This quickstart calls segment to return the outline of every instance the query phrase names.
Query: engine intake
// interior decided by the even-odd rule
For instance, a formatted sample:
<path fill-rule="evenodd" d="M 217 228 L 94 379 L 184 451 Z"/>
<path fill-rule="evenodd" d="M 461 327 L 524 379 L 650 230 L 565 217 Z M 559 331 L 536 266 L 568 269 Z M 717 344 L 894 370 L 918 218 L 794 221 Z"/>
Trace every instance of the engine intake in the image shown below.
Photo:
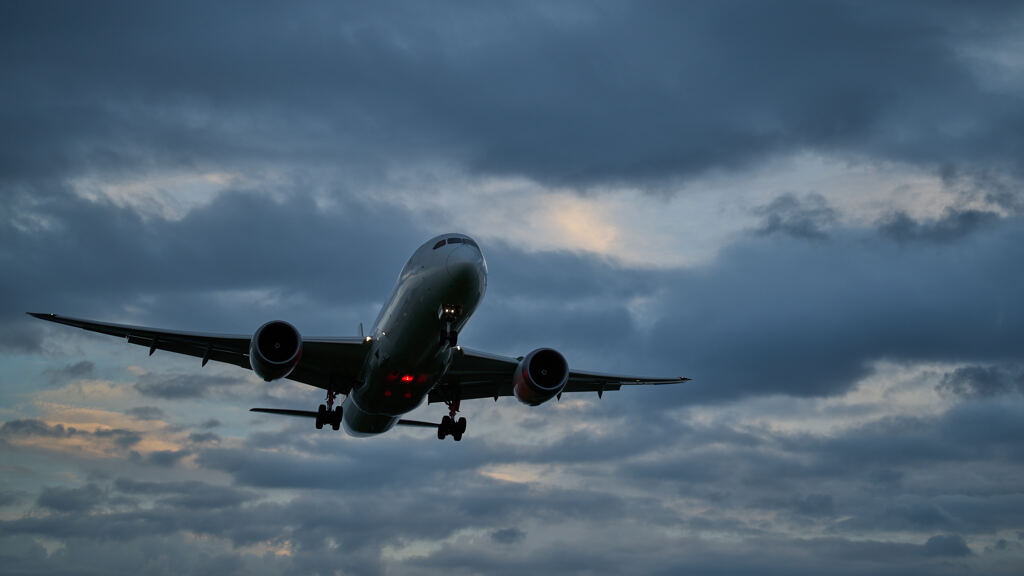
<path fill-rule="evenodd" d="M 249 357 L 253 372 L 266 381 L 270 381 L 288 376 L 298 364 L 302 353 L 302 340 L 298 331 L 289 323 L 282 321 L 272 321 L 265 324 L 258 329 L 251 340 Z"/>
<path fill-rule="evenodd" d="M 568 365 L 564 357 L 558 352 L 552 349 L 543 348 L 535 350 L 524 357 L 517 367 L 513 379 L 515 397 L 522 403 L 532 406 L 540 405 L 560 393 L 567 383 L 569 374 Z"/>

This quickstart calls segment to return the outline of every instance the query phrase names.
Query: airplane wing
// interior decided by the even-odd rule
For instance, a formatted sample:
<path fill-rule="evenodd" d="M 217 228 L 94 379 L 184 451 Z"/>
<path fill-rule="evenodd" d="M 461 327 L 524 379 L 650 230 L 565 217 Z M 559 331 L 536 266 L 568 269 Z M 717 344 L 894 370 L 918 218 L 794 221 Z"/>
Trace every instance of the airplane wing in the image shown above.
<path fill-rule="evenodd" d="M 453 357 L 451 366 L 446 375 L 446 381 L 430 392 L 428 399 L 428 403 L 483 398 L 495 398 L 514 395 L 512 378 L 520 359 L 491 354 L 462 348 Z M 570 370 L 568 381 L 562 393 L 581 392 L 597 392 L 602 395 L 604 391 L 619 390 L 622 386 L 635 385 L 660 385 L 681 383 L 691 380 L 685 377 L 663 378 L 637 377 L 576 370 Z"/>
<path fill-rule="evenodd" d="M 203 367 L 209 360 L 231 364 L 247 369 L 251 369 L 249 358 L 250 335 L 225 335 L 163 330 L 145 327 L 93 321 L 51 314 L 29 313 L 33 317 L 86 330 L 124 338 L 130 343 L 148 347 L 151 355 L 158 349 L 201 358 Z M 369 347 L 361 338 L 303 338 L 302 359 L 287 379 L 325 389 L 332 387 L 336 392 L 347 393 L 357 379 Z"/>

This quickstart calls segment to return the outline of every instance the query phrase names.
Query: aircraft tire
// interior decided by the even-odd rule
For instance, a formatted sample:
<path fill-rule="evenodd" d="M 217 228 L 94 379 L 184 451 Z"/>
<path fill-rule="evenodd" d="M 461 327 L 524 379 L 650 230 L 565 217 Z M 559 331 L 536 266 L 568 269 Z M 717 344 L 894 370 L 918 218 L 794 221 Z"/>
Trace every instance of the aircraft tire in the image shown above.
<path fill-rule="evenodd" d="M 442 440 L 446 437 L 453 432 L 454 423 L 451 417 L 447 416 L 444 416 L 438 428 L 438 439 Z"/>
<path fill-rule="evenodd" d="M 331 423 L 332 429 L 336 431 L 339 430 L 342 422 L 342 407 L 338 405 L 334 410 L 331 416 Z"/>
<path fill-rule="evenodd" d="M 322 404 L 318 408 L 315 425 L 318 430 L 322 429 L 325 423 L 326 419 L 326 405 Z"/>

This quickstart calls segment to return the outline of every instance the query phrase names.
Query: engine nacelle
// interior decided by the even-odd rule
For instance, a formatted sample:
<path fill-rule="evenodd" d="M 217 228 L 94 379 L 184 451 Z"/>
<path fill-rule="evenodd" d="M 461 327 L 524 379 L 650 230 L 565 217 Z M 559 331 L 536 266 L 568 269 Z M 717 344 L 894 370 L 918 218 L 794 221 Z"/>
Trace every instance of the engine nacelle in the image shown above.
<path fill-rule="evenodd" d="M 249 357 L 253 372 L 266 381 L 270 381 L 288 376 L 298 364 L 302 353 L 302 340 L 298 331 L 289 323 L 282 321 L 271 321 L 260 327 L 251 339 Z"/>
<path fill-rule="evenodd" d="M 567 383 L 569 373 L 567 361 L 560 353 L 552 349 L 544 348 L 532 351 L 521 360 L 513 377 L 514 395 L 520 402 L 532 406 L 540 405 L 560 393 Z"/>

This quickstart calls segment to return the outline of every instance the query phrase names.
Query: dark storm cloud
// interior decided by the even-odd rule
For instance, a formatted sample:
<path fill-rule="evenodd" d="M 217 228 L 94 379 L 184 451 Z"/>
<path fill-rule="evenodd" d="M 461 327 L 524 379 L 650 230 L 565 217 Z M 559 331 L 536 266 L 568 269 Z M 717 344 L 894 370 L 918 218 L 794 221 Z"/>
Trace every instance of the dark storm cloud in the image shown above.
<path fill-rule="evenodd" d="M 92 433 L 71 427 L 66 427 L 61 424 L 49 425 L 38 419 L 20 419 L 4 422 L 0 429 L 0 440 L 32 437 L 53 438 L 57 439 L 62 438 L 82 437 L 99 439 L 111 441 L 117 446 L 125 449 L 130 448 L 141 441 L 141 435 L 137 432 L 124 429 L 98 429 Z"/>
<path fill-rule="evenodd" d="M 187 450 L 165 450 L 163 451 L 154 451 L 146 455 L 145 460 L 149 463 L 162 468 L 168 468 L 176 466 L 184 458 L 192 453 Z"/>
<path fill-rule="evenodd" d="M 298 162 L 342 161 L 355 169 L 416 157 L 439 157 L 484 173 L 521 174 L 541 180 L 578 184 L 684 176 L 716 167 L 733 167 L 789 151 L 814 148 L 930 164 L 1018 166 L 1024 115 L 1014 88 L 992 89 L 983 74 L 997 78 L 1004 72 L 974 52 L 1012 50 L 1021 6 L 1013 3 L 949 3 L 769 2 L 518 4 L 443 3 L 426 10 L 414 5 L 380 3 L 372 6 L 323 3 L 299 11 L 283 4 L 161 6 L 71 2 L 64 4 L 4 3 L 2 61 L 8 79 L 0 121 L 8 138 L 0 153 L 0 171 L 8 180 L 138 168 L 153 164 L 188 166 L 216 161 L 243 165 L 290 158 Z"/>
<path fill-rule="evenodd" d="M 195 444 L 214 443 L 218 443 L 222 437 L 212 432 L 207 432 L 205 433 L 191 433 L 189 436 L 189 442 Z"/>
<path fill-rule="evenodd" d="M 994 224 L 999 218 L 996 213 L 974 210 L 958 210 L 948 209 L 940 219 L 933 222 L 923 223 L 913 219 L 903 212 L 897 212 L 885 218 L 879 225 L 880 230 L 884 235 L 901 242 L 919 241 L 934 242 L 950 242 L 958 240 L 980 228 Z"/>
<path fill-rule="evenodd" d="M 931 538 L 925 543 L 925 553 L 929 556 L 951 556 L 955 557 L 962 556 L 968 556 L 973 554 L 962 537 L 958 535 L 939 535 Z"/>
<path fill-rule="evenodd" d="M 51 385 L 56 385 L 63 384 L 69 381 L 78 379 L 91 377 L 95 368 L 95 364 L 91 361 L 83 360 L 73 364 L 69 364 L 59 369 L 48 369 L 44 371 L 44 376 L 48 377 Z"/>
<path fill-rule="evenodd" d="M 468 346 L 519 355 L 539 345 L 557 346 L 582 368 L 696 377 L 694 382 L 658 395 L 680 402 L 773 393 L 814 395 L 838 392 L 870 372 L 870 363 L 878 359 L 989 362 L 1020 358 L 1024 326 L 1018 295 L 1024 290 L 1024 277 L 1012 263 L 1024 259 L 1024 225 L 1019 218 L 997 219 L 950 242 L 894 242 L 872 230 L 830 229 L 828 243 L 786 234 L 753 235 L 724 250 L 716 261 L 702 268 L 680 271 L 635 270 L 589 256 L 558 253 L 527 253 L 499 244 L 487 251 L 491 270 L 489 295 L 467 331 Z M 354 333 L 359 316 L 369 323 L 410 250 L 428 236 L 413 226 L 398 225 L 399 234 L 380 236 L 373 228 L 385 219 L 355 202 L 322 213 L 304 196 L 277 201 L 259 195 L 227 194 L 178 221 L 144 221 L 130 210 L 66 195 L 60 204 L 37 209 L 39 216 L 53 221 L 53 230 L 6 228 L 15 241 L 5 247 L 15 259 L 14 274 L 22 279 L 4 303 L 13 322 L 42 330 L 42 323 L 21 313 L 25 310 L 60 308 L 82 316 L 109 317 L 131 304 L 108 294 L 147 296 L 154 326 L 221 331 L 254 329 L 253 316 L 287 317 L 309 336 Z M 142 377 L 138 390 L 159 397 L 192 398 L 227 382 L 197 372 L 193 375 Z M 225 304 L 220 291 L 267 288 L 279 303 L 268 309 L 243 301 Z M 660 313 L 651 326 L 640 325 L 630 310 L 630 301 L 648 298 L 658 303 Z M 350 331 L 322 312 L 342 303 L 352 316 Z M 280 262 L 284 270 L 267 270 L 265 262 Z M 409 216 L 397 211 L 388 221 L 403 221 Z M 363 251 L 366 238 L 382 239 Z M 247 234 L 252 230 L 277 230 L 274 234 Z M 802 222 L 803 207 L 795 218 L 779 222 Z M 36 261 L 52 262 L 53 266 L 31 266 Z"/>
<path fill-rule="evenodd" d="M 87 511 L 103 503 L 107 497 L 97 485 L 90 484 L 80 488 L 69 488 L 59 487 L 45 488 L 40 494 L 37 500 L 37 505 L 57 512 L 80 512 Z"/>
<path fill-rule="evenodd" d="M 155 310 L 150 321 L 166 327 L 219 332 L 250 332 L 259 326 L 258 314 L 286 316 L 309 336 L 355 334 L 360 320 L 369 324 L 409 254 L 431 234 L 410 223 L 409 214 L 351 201 L 321 211 L 310 197 L 302 195 L 276 201 L 263 194 L 227 193 L 176 221 L 144 218 L 131 209 L 85 200 L 60 189 L 47 188 L 50 199 L 38 204 L 29 194 L 17 194 L 7 209 L 9 218 L 0 220 L 0 234 L 8 240 L 0 248 L 0 256 L 16 283 L 0 283 L 0 321 L 17 333 L 35 334 L 21 344 L 38 346 L 44 325 L 23 312 L 42 310 L 105 318 L 121 315 L 136 299 L 149 295 L 168 308 Z M 192 382 L 139 383 L 146 392 L 162 397 L 185 397 L 203 393 L 201 377 Z M 260 302 L 230 293 L 266 290 L 270 304 L 260 311 Z M 12 213 L 23 210 L 32 220 L 46 225 L 20 226 Z M 344 325 L 323 311 L 340 307 L 350 320 Z M 389 234 L 379 235 L 380 226 L 389 226 Z M 373 238 L 372 251 L 367 249 L 366 238 Z"/>
<path fill-rule="evenodd" d="M 239 380 L 231 377 L 195 374 L 158 374 L 148 373 L 139 377 L 134 387 L 138 392 L 146 396 L 164 399 L 175 399 L 198 398 L 216 393 L 219 389 L 238 384 Z"/>
<path fill-rule="evenodd" d="M 812 195 L 800 200 L 789 193 L 778 197 L 766 206 L 760 207 L 756 211 L 762 218 L 762 222 L 757 231 L 760 235 L 785 234 L 799 238 L 814 239 L 822 239 L 827 237 L 827 229 L 836 223 L 836 214 L 821 195 Z"/>
<path fill-rule="evenodd" d="M 141 406 L 139 407 L 135 407 L 125 411 L 125 414 L 141 420 L 158 420 L 164 418 L 165 414 L 163 410 L 157 407 L 151 406 Z"/>
<path fill-rule="evenodd" d="M 68 546 L 68 554 L 80 555 L 84 543 L 120 542 L 133 551 L 160 537 L 166 550 L 195 550 L 175 535 L 194 534 L 227 540 L 233 546 L 289 540 L 293 548 L 291 559 L 276 559 L 272 573 L 345 568 L 380 571 L 380 547 L 416 541 L 436 542 L 442 550 L 390 565 L 393 571 L 463 570 L 496 573 L 559 568 L 584 573 L 608 566 L 628 566 L 640 574 L 699 567 L 733 573 L 815 574 L 830 566 L 840 573 L 956 573 L 966 566 L 947 566 L 942 561 L 963 561 L 981 572 L 992 566 L 987 558 L 965 553 L 970 538 L 1022 525 L 1024 505 L 1009 482 L 1007 493 L 979 494 L 972 489 L 904 489 L 897 495 L 869 480 L 871 469 L 892 464 L 916 473 L 935 474 L 948 461 L 982 475 L 1020 440 L 1021 403 L 1008 407 L 971 401 L 948 414 L 907 424 L 882 422 L 818 437 L 792 436 L 780 431 L 678 423 L 673 431 L 679 442 L 635 463 L 611 448 L 603 462 L 596 459 L 558 464 L 553 469 L 597 479 L 623 478 L 632 488 L 627 494 L 617 488 L 621 483 L 587 489 L 496 482 L 473 473 L 474 467 L 501 462 L 551 462 L 544 444 L 527 445 L 502 459 L 509 447 L 498 438 L 479 438 L 458 444 L 416 441 L 416 450 L 408 451 L 408 439 L 381 437 L 371 442 L 287 430 L 261 441 L 266 450 L 249 445 L 203 452 L 196 460 L 200 468 L 228 471 L 238 484 L 255 487 L 278 486 L 316 490 L 277 504 L 257 501 L 266 491 L 196 482 L 156 482 L 117 477 L 106 492 L 156 501 L 153 509 L 128 505 L 121 512 L 67 511 L 58 518 L 24 518 L 0 523 L 0 535 L 14 553 L 13 539 L 25 534 L 57 538 Z M 703 539 L 658 539 L 664 531 L 682 529 L 746 535 L 741 542 L 722 550 Z M 805 539 L 774 536 L 772 532 L 792 521 L 800 534 L 831 523 L 837 516 L 855 519 L 837 524 L 838 537 Z M 863 539 L 863 534 L 880 529 L 922 533 L 917 545 Z M 596 527 L 606 543 L 596 549 L 571 537 L 580 523 Z M 483 548 L 464 540 L 450 546 L 444 541 L 467 527 L 480 532 Z M 665 505 L 675 495 L 702 506 L 699 514 Z M 763 514 L 778 511 L 771 524 L 760 522 Z M 536 549 L 535 534 L 551 542 Z M 352 518 L 374 518 L 372 523 L 353 522 Z M 556 531 L 533 531 L 538 523 Z M 96 561 L 95 566 L 110 566 L 113 560 Z"/>
<path fill-rule="evenodd" d="M 1024 528 L 1020 479 L 1024 426 L 1019 381 L 1024 335 L 1024 222 L 970 209 L 968 199 L 994 202 L 1011 214 L 1020 209 L 1019 176 L 1024 113 L 1013 85 L 990 86 L 968 50 L 976 45 L 1012 52 L 1020 6 L 1012 3 L 680 3 L 363 5 L 183 5 L 10 3 L 0 4 L 0 132 L 0 326 L 0 349 L 21 353 L 59 346 L 81 333 L 26 317 L 27 309 L 138 321 L 171 328 L 245 333 L 272 316 L 293 320 L 308 336 L 354 333 L 359 320 L 369 324 L 410 251 L 435 232 L 430 216 L 354 198 L 359 184 L 387 182 L 387 170 L 437 161 L 476 175 L 510 174 L 582 187 L 616 180 L 654 190 L 661 181 L 768 160 L 795 151 L 943 167 L 943 183 L 964 201 L 932 223 L 897 212 L 870 229 L 847 229 L 821 195 L 789 195 L 754 210 L 761 224 L 705 266 L 683 270 L 637 269 L 586 254 L 531 252 L 506 244 L 484 245 L 491 269 L 489 295 L 464 336 L 466 345 L 512 354 L 554 344 L 582 368 L 696 377 L 689 385 L 584 396 L 582 406 L 498 407 L 510 422 L 467 403 L 471 425 L 487 423 L 498 433 L 445 444 L 401 431 L 369 441 L 316 433 L 303 425 L 207 420 L 181 450 L 138 452 L 146 433 L 120 429 L 88 432 L 25 418 L 0 425 L 5 478 L 31 483 L 32 492 L 1 491 L 0 554 L 9 573 L 438 573 L 546 573 L 871 574 L 1020 573 L 1020 551 L 982 548 Z M 839 395 L 871 373 L 877 360 L 962 365 L 934 379 L 952 407 L 939 415 L 902 414 L 814 434 L 775 429 L 755 401 Z M 141 180 L 176 171 L 244 172 L 261 186 L 221 193 L 173 221 L 76 195 L 76 179 Z M 197 359 L 182 358 L 186 372 L 141 377 L 139 392 L 186 403 L 239 381 L 200 373 Z M 34 449 L 71 438 L 114 446 L 100 459 Z M 88 478 L 85 486 L 53 487 L 37 479 L 51 469 Z M 539 481 L 504 482 L 488 477 L 497 470 L 535 472 Z M 90 368 L 60 359 L 59 378 L 88 377 Z M 136 418 L 176 418 L 144 405 L 125 411 Z M 253 545 L 288 546 L 292 556 L 246 551 Z M 651 302 L 648 316 L 634 314 L 634 302 Z M 719 409 L 739 412 L 734 423 L 722 423 Z M 390 549 L 414 555 L 389 561 Z"/>
<path fill-rule="evenodd" d="M 750 393 L 827 394 L 838 392 L 870 373 L 870 362 L 881 359 L 993 362 L 1024 359 L 1019 342 L 1024 340 L 1024 313 L 1019 296 L 1024 290 L 1024 273 L 1014 263 L 1024 260 L 1024 220 L 999 220 L 951 244 L 892 243 L 867 231 L 845 231 L 824 244 L 773 236 L 736 243 L 706 269 L 681 273 L 667 280 L 674 288 L 664 304 L 665 315 L 657 322 L 644 359 L 660 371 L 699 366 L 695 381 L 668 392 L 682 400 Z"/>
<path fill-rule="evenodd" d="M 1013 392 L 1024 393 L 1024 369 L 1017 365 L 1009 366 L 981 366 L 973 365 L 958 368 L 952 372 L 945 374 L 938 386 L 939 390 L 947 391 L 962 397 L 984 398 Z"/>
<path fill-rule="evenodd" d="M 143 482 L 119 477 L 114 484 L 116 489 L 122 493 L 135 496 L 155 496 L 160 497 L 159 503 L 176 508 L 203 509 L 216 509 L 230 507 L 236 507 L 255 498 L 254 493 L 225 486 L 217 486 L 195 481 L 187 482 Z"/>
<path fill-rule="evenodd" d="M 520 542 L 525 539 L 527 533 L 515 527 L 496 530 L 490 534 L 491 540 L 499 544 L 512 544 Z"/>

